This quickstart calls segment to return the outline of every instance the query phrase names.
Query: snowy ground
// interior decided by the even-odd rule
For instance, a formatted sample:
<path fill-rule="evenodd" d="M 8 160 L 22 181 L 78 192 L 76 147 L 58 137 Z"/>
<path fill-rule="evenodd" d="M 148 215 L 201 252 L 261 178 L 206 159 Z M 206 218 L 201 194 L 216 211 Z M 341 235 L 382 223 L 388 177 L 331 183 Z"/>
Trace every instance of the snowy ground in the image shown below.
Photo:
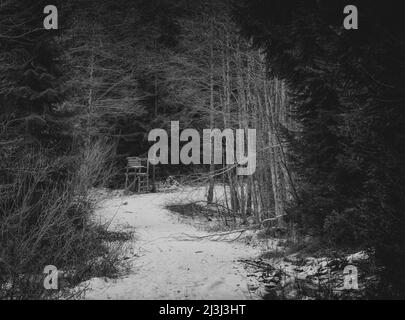
<path fill-rule="evenodd" d="M 249 276 L 242 263 L 238 262 L 239 259 L 254 258 L 260 254 L 260 249 L 245 245 L 239 242 L 212 241 L 206 238 L 200 239 L 196 237 L 206 236 L 207 232 L 199 230 L 192 225 L 181 223 L 176 214 L 164 209 L 165 204 L 177 201 L 182 197 L 195 200 L 202 200 L 204 196 L 204 189 L 199 189 L 191 194 L 189 188 L 188 192 L 178 191 L 170 193 L 140 194 L 125 196 L 120 193 L 111 195 L 99 203 L 99 208 L 96 213 L 98 219 L 104 222 L 112 220 L 111 229 L 116 230 L 123 230 L 133 227 L 135 232 L 135 239 L 131 242 L 129 251 L 131 267 L 130 273 L 118 279 L 93 278 L 85 283 L 89 288 L 85 295 L 85 299 L 256 299 L 260 298 L 257 288 L 259 285 L 256 279 Z"/>

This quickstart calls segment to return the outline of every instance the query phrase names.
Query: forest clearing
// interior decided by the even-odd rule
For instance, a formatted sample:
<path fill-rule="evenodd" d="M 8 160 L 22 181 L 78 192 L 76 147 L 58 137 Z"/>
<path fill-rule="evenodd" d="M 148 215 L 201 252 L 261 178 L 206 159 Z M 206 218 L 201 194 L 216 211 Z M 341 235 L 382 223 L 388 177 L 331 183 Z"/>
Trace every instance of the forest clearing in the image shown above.
<path fill-rule="evenodd" d="M 93 278 L 79 285 L 79 291 L 85 289 L 84 299 L 115 299 L 180 300 L 184 299 L 199 300 L 245 300 L 269 298 L 269 292 L 273 292 L 273 298 L 315 299 L 314 293 L 321 295 L 319 288 L 312 288 L 313 293 L 305 291 L 305 285 L 297 286 L 296 277 L 302 280 L 313 277 L 322 282 L 322 289 L 328 288 L 336 293 L 344 293 L 343 266 L 367 262 L 368 256 L 360 252 L 351 256 L 346 263 L 342 258 L 334 269 L 339 272 L 338 280 L 322 279 L 326 269 L 338 261 L 323 257 L 316 259 L 309 256 L 304 257 L 310 262 L 298 271 L 290 259 L 297 259 L 297 254 L 289 255 L 275 238 L 258 238 L 254 230 L 236 228 L 218 231 L 218 221 L 214 222 L 207 228 L 207 216 L 199 216 L 188 211 L 185 218 L 167 209 L 187 203 L 204 202 L 207 191 L 205 187 L 178 187 L 158 193 L 125 195 L 124 191 L 95 190 L 99 200 L 95 218 L 101 224 L 108 223 L 110 230 L 116 232 L 133 232 L 133 236 L 124 252 L 127 263 L 122 274 L 115 278 L 101 277 Z M 223 200 L 223 186 L 216 186 L 214 194 L 217 201 Z M 263 254 L 274 255 L 276 259 L 263 259 Z M 286 273 L 284 277 L 277 279 L 280 272 Z M 276 271 L 271 277 L 269 273 L 270 268 Z M 359 297 L 365 293 L 361 291 L 356 293 Z M 260 272 L 264 270 L 267 274 L 267 278 Z"/>
<path fill-rule="evenodd" d="M 97 299 L 204 299 L 251 299 L 260 297 L 248 289 L 253 287 L 258 288 L 257 283 L 249 283 L 246 270 L 238 260 L 252 258 L 258 255 L 260 250 L 240 243 L 221 241 L 214 241 L 202 238 L 208 234 L 192 225 L 186 224 L 165 208 L 165 204 L 178 201 L 180 197 L 186 197 L 190 200 L 204 200 L 204 188 L 197 190 L 189 190 L 167 193 L 147 194 L 128 196 L 114 196 L 103 201 L 96 212 L 100 219 L 112 220 L 112 230 L 124 231 L 128 228 L 134 228 L 134 241 L 129 250 L 131 262 L 131 269 L 129 273 L 118 279 L 92 279 L 87 284 L 91 290 L 87 291 L 85 297 Z"/>

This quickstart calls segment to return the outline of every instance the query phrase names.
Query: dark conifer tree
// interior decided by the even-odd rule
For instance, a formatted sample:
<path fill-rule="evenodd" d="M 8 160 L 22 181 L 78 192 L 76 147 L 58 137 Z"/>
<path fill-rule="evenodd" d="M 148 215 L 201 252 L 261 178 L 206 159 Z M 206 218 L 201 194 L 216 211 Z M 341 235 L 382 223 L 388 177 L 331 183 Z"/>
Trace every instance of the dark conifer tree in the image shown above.
<path fill-rule="evenodd" d="M 13 125 L 20 136 L 23 132 L 27 135 L 25 138 L 45 148 L 57 148 L 59 153 L 69 147 L 69 125 L 65 119 L 66 115 L 59 113 L 58 106 L 62 103 L 64 95 L 62 72 L 62 64 L 60 60 L 61 52 L 56 38 L 58 30 L 44 30 L 43 25 L 44 14 L 43 10 L 47 3 L 46 1 L 26 1 L 11 1 L 2 5 L 0 15 L 2 22 L 2 32 L 0 49 L 2 58 L 2 70 L 1 75 L 2 89 L 0 95 L 0 101 L 3 119 L 13 120 Z"/>
<path fill-rule="evenodd" d="M 396 1 L 373 2 L 363 1 L 353 1 L 359 10 L 359 30 L 347 30 L 343 29 L 343 8 L 348 4 L 343 1 L 264 1 L 256 0 L 236 4 L 236 16 L 245 34 L 253 39 L 254 45 L 265 50 L 269 72 L 287 81 L 294 103 L 294 115 L 303 128 L 298 134 L 292 133 L 291 148 L 296 171 L 300 181 L 300 197 L 290 215 L 306 232 L 314 232 L 331 241 L 349 245 L 365 245 L 376 250 L 376 257 L 385 268 L 384 279 L 392 290 L 391 294 L 404 296 L 405 286 L 402 274 L 405 264 L 405 176 L 404 165 L 405 126 L 404 99 L 405 76 L 404 21 Z"/>

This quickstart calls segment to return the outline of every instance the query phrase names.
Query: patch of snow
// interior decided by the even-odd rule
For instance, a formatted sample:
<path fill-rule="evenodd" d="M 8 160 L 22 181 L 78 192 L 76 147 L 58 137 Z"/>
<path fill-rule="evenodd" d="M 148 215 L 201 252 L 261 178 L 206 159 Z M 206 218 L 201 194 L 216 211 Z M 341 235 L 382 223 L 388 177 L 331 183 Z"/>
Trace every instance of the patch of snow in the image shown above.
<path fill-rule="evenodd" d="M 209 238 L 205 238 L 209 233 L 197 229 L 191 225 L 181 223 L 174 213 L 164 209 L 165 204 L 180 201 L 192 200 L 197 201 L 204 200 L 205 192 L 204 188 L 193 189 L 187 187 L 181 191 L 170 193 L 137 194 L 124 196 L 121 191 L 99 201 L 96 213 L 97 219 L 102 223 L 110 221 L 112 230 L 119 231 L 125 226 L 135 227 L 135 238 L 131 244 L 131 251 L 137 253 L 137 257 L 131 260 L 131 273 L 119 279 L 94 278 L 80 285 L 88 288 L 85 299 L 251 299 L 260 298 L 256 290 L 260 285 L 256 279 L 248 278 L 248 273 L 239 259 L 247 259 L 257 257 L 260 253 L 259 249 L 237 242 L 213 241 Z M 220 197 L 223 192 L 216 189 L 216 196 Z"/>
<path fill-rule="evenodd" d="M 346 259 L 349 263 L 353 263 L 366 260 L 370 258 L 369 257 L 368 255 L 365 251 L 361 251 L 354 254 L 347 256 Z"/>

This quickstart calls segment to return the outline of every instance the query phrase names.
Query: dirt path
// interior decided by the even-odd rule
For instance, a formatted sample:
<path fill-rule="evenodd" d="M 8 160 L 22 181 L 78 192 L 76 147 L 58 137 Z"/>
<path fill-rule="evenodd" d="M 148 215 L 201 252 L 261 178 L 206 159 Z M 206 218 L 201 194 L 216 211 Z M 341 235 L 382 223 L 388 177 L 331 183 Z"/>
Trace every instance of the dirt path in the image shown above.
<path fill-rule="evenodd" d="M 135 228 L 135 239 L 130 245 L 130 251 L 134 257 L 131 263 L 131 270 L 129 274 L 119 279 L 110 279 L 94 278 L 87 282 L 90 288 L 86 294 L 86 299 L 255 299 L 260 298 L 250 290 L 258 285 L 254 279 L 250 279 L 244 266 L 236 260 L 256 256 L 260 250 L 235 242 L 223 242 L 197 239 L 193 237 L 208 235 L 193 226 L 179 222 L 178 216 L 164 209 L 164 205 L 181 196 L 179 192 L 124 196 L 113 196 L 101 202 L 96 215 L 103 221 L 114 218 L 112 226 L 116 231 L 130 226 Z M 204 197 L 204 191 L 192 195 L 193 199 Z"/>

